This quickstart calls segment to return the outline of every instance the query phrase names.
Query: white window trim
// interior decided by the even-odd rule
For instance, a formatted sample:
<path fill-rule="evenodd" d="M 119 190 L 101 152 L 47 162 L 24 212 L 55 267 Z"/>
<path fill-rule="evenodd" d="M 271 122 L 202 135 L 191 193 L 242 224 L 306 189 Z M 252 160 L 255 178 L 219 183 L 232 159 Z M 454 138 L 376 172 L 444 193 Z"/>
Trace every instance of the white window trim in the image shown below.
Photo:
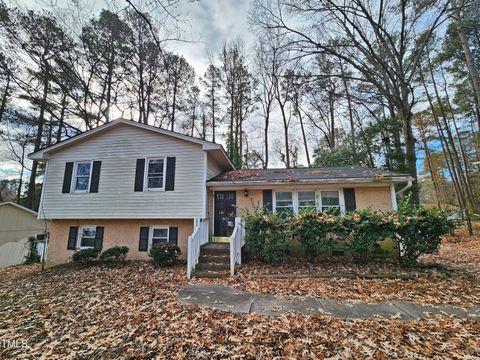
<path fill-rule="evenodd" d="M 143 187 L 144 191 L 165 191 L 166 177 L 166 170 L 167 156 L 156 156 L 154 157 L 149 157 L 145 158 L 144 180 L 144 185 Z M 149 188 L 148 185 L 148 175 L 149 161 L 152 160 L 161 160 L 159 159 L 163 159 L 163 181 L 162 188 Z"/>
<path fill-rule="evenodd" d="M 170 234 L 170 230 L 169 232 L 170 227 L 165 225 L 151 225 L 149 229 L 148 248 L 148 252 L 151 250 L 152 246 L 153 237 L 153 233 L 154 229 L 167 229 L 167 242 L 169 242 Z"/>
<path fill-rule="evenodd" d="M 77 241 L 77 245 L 76 248 L 80 250 L 94 248 L 94 246 L 81 246 L 81 241 L 83 230 L 83 229 L 88 228 L 95 228 L 95 235 L 94 240 L 96 236 L 96 230 L 97 226 L 95 225 L 83 225 L 78 227 Z"/>
<path fill-rule="evenodd" d="M 298 205 L 299 207 L 298 194 L 299 192 L 310 191 L 314 191 L 316 200 L 316 208 L 319 213 L 322 209 L 321 191 L 338 191 L 339 195 L 340 214 L 343 215 L 345 214 L 345 204 L 344 197 L 343 188 L 327 188 L 323 189 L 305 189 L 297 190 L 299 189 L 272 190 L 272 201 L 273 211 L 276 212 L 276 192 L 292 192 L 292 199 L 294 214 L 298 214 L 299 210 Z"/>
<path fill-rule="evenodd" d="M 316 190 L 298 190 L 294 192 L 296 193 L 293 197 L 297 199 L 296 206 L 294 203 L 294 208 L 296 208 L 296 212 L 294 213 L 298 214 L 300 210 L 299 206 L 299 198 L 298 194 L 301 192 L 313 192 L 315 197 L 315 206 L 318 210 L 318 191 Z"/>
<path fill-rule="evenodd" d="M 318 190 L 317 189 L 316 194 L 318 198 L 317 205 L 317 211 L 321 212 L 323 209 L 322 199 L 321 194 L 322 191 L 337 191 L 339 195 L 339 200 L 340 214 L 343 215 L 345 214 L 345 206 L 343 190 L 342 188 L 340 189 L 336 188 L 338 189 L 324 189 Z M 333 206 L 328 206 L 331 207 L 335 207 Z"/>
<path fill-rule="evenodd" d="M 93 160 L 85 160 L 83 161 L 75 161 L 74 163 L 74 167 L 72 172 L 71 189 L 70 193 L 79 194 L 89 193 L 90 192 L 91 182 L 93 170 Z M 88 189 L 84 190 L 76 190 L 75 188 L 77 175 L 78 165 L 81 163 L 90 163 L 90 172 L 89 176 Z"/>

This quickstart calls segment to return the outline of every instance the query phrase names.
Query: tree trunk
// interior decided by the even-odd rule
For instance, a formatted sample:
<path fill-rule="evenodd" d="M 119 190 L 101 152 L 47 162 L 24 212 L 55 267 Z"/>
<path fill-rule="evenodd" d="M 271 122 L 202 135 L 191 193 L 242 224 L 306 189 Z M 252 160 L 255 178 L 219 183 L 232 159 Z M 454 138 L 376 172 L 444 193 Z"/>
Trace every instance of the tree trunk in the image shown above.
<path fill-rule="evenodd" d="M 306 136 L 304 127 L 303 118 L 298 105 L 298 100 L 297 98 L 295 103 L 296 109 L 296 111 L 298 115 L 299 121 L 301 128 L 302 136 L 305 150 L 306 158 L 308 166 L 309 168 L 311 165 L 310 155 L 309 153 L 308 144 Z"/>
<path fill-rule="evenodd" d="M 288 123 L 286 117 L 284 106 L 284 104 L 279 100 L 278 102 L 280 107 L 283 121 L 284 131 L 285 151 L 286 149 L 285 158 L 285 163 L 287 168 L 290 168 L 290 159 L 289 142 L 288 127 Z"/>
<path fill-rule="evenodd" d="M 62 130 L 64 126 L 64 121 L 66 106 L 66 94 L 64 94 L 62 98 L 62 104 L 58 127 L 56 137 L 56 141 L 57 143 L 61 141 L 61 138 Z"/>
<path fill-rule="evenodd" d="M 269 156 L 268 134 L 270 115 L 269 108 L 269 106 L 265 117 L 264 130 L 264 147 L 265 151 L 263 164 L 262 164 L 264 169 L 268 168 Z"/>
<path fill-rule="evenodd" d="M 34 151 L 38 151 L 40 148 L 42 139 L 44 123 L 44 117 L 46 106 L 49 84 L 49 73 L 47 69 L 44 75 L 45 76 L 44 81 L 43 93 L 38 120 L 37 131 L 34 147 Z M 36 193 L 35 189 L 37 173 L 38 164 L 38 160 L 33 160 L 32 165 L 31 172 L 29 180 L 27 196 L 26 207 L 35 210 L 35 197 Z M 48 64 L 47 64 L 46 68 L 48 69 Z"/>
<path fill-rule="evenodd" d="M 464 28 L 463 27 L 459 8 L 453 13 L 453 17 L 455 21 L 456 27 L 457 32 L 459 37 L 460 43 L 462 47 L 467 65 L 476 101 L 477 114 L 480 113 L 480 75 L 478 70 L 475 64 L 471 50 L 468 43 Z M 478 127 L 480 130 L 480 118 L 477 116 Z M 456 0 L 452 0 L 452 6 L 455 7 Z"/>
<path fill-rule="evenodd" d="M 406 150 L 406 155 L 408 172 L 410 176 L 414 178 L 414 184 L 411 190 L 414 200 L 419 204 L 419 197 L 417 175 L 417 170 L 415 146 L 416 140 L 413 134 L 412 123 L 412 116 L 411 105 L 409 101 L 409 89 L 406 83 L 402 82 L 400 87 L 402 100 L 400 106 L 400 112 L 403 120 L 404 138 Z"/>
<path fill-rule="evenodd" d="M 448 142 L 453 158 L 453 166 L 456 167 L 461 187 L 462 187 L 473 210 L 476 211 L 476 207 L 475 202 L 470 184 L 467 177 L 465 175 L 455 143 L 450 127 L 450 125 L 447 120 L 445 108 L 444 108 L 441 97 L 440 97 L 436 82 L 434 77 L 432 65 L 428 56 L 428 61 L 431 78 L 433 87 L 441 113 L 444 127 L 447 134 L 447 138 Z"/>
<path fill-rule="evenodd" d="M 10 85 L 10 76 L 11 75 L 7 74 L 7 81 L 5 87 L 5 89 L 3 93 L 1 102 L 0 107 L 0 123 L 2 123 L 3 118 L 6 108 L 9 93 Z"/>

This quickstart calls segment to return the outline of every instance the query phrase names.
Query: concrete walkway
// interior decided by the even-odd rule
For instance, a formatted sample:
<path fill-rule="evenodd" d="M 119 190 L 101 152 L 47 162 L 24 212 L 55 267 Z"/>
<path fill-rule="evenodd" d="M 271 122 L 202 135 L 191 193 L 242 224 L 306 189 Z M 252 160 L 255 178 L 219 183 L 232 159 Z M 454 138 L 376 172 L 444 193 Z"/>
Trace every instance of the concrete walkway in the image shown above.
<path fill-rule="evenodd" d="M 305 297 L 293 297 L 286 298 L 265 294 L 252 293 L 239 290 L 227 286 L 215 284 L 188 284 L 177 294 L 183 304 L 195 304 L 208 307 L 212 309 L 241 313 L 256 313 L 264 315 L 280 315 L 284 313 L 293 311 L 309 315 L 322 313 L 346 319 L 400 319 L 404 320 L 427 319 L 437 315 L 455 316 L 459 318 L 476 320 L 480 321 L 480 310 L 471 308 L 464 308 L 448 305 L 428 306 L 406 301 L 394 301 L 386 303 L 361 303 L 349 301 L 337 301 L 329 299 L 320 299 Z"/>

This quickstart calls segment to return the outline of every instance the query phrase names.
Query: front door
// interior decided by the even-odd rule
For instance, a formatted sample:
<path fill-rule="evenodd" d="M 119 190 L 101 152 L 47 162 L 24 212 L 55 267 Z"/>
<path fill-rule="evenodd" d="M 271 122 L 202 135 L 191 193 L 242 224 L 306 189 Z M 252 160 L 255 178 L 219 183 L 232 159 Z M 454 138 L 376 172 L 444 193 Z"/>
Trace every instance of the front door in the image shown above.
<path fill-rule="evenodd" d="M 230 237 L 233 231 L 235 225 L 236 209 L 236 191 L 216 191 L 214 198 L 214 237 Z"/>

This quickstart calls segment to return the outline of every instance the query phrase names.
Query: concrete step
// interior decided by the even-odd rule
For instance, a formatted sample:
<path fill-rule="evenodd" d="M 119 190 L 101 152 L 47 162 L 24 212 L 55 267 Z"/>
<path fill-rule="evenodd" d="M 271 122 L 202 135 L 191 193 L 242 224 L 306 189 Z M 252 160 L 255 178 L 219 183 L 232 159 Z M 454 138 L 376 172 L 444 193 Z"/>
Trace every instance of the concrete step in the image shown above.
<path fill-rule="evenodd" d="M 230 273 L 227 271 L 213 271 L 199 270 L 196 268 L 192 274 L 194 278 L 224 278 L 229 277 Z"/>
<path fill-rule="evenodd" d="M 199 259 L 199 263 L 214 263 L 229 264 L 230 262 L 230 256 L 225 254 L 200 254 Z"/>
<path fill-rule="evenodd" d="M 195 270 L 204 271 L 220 271 L 227 270 L 230 268 L 230 264 L 222 263 L 224 264 L 208 263 L 199 263 L 195 266 Z"/>
<path fill-rule="evenodd" d="M 230 245 L 229 243 L 215 242 L 211 242 L 201 246 L 201 249 L 230 249 Z"/>
<path fill-rule="evenodd" d="M 230 249 L 212 248 L 201 248 L 200 251 L 200 255 L 208 255 L 206 256 L 215 255 L 213 256 L 218 255 L 229 256 L 230 254 Z"/>

